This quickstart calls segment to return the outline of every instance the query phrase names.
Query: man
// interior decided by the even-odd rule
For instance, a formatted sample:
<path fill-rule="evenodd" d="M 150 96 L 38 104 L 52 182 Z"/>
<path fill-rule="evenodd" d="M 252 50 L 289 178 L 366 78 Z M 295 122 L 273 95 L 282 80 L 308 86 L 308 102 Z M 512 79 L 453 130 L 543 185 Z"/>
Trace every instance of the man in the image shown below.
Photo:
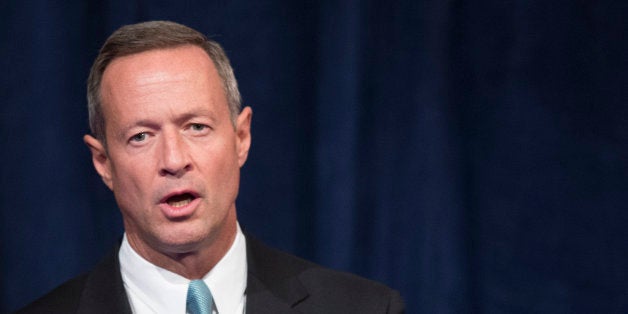
<path fill-rule="evenodd" d="M 404 311 L 398 294 L 383 285 L 351 275 L 332 271 L 267 247 L 241 231 L 237 221 L 235 202 L 238 191 L 240 170 L 246 160 L 251 141 L 250 129 L 252 110 L 248 107 L 241 109 L 238 87 L 229 62 L 221 47 L 190 28 L 171 22 L 149 22 L 121 27 L 104 44 L 92 67 L 88 82 L 88 103 L 92 135 L 85 135 L 84 140 L 91 152 L 94 166 L 104 182 L 113 192 L 123 217 L 125 232 L 121 245 L 90 272 L 69 281 L 24 309 L 24 313 L 358 313 L 395 313 Z"/>

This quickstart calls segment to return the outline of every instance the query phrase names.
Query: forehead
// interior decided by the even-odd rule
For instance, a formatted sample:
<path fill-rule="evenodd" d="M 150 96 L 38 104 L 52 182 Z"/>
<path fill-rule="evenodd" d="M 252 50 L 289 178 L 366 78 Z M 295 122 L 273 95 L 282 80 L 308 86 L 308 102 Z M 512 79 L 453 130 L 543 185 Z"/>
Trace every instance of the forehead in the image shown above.
<path fill-rule="evenodd" d="M 206 78 L 216 76 L 217 72 L 212 61 L 204 50 L 199 47 L 191 45 L 178 46 L 180 47 L 160 49 L 155 49 L 116 58 L 112 60 L 105 70 L 102 77 L 101 87 L 122 87 L 120 86 L 110 86 L 114 83 L 124 79 L 126 83 L 132 83 L 140 85 L 146 83 L 157 82 L 164 79 L 166 75 L 171 76 L 175 74 L 180 77 L 193 75 Z"/>
<path fill-rule="evenodd" d="M 227 104 L 222 83 L 213 63 L 205 51 L 199 47 L 190 45 L 173 48 L 151 50 L 114 59 L 104 71 L 101 86 L 101 97 L 105 118 L 118 111 L 124 111 L 125 115 L 131 112 L 142 112 L 164 101 L 168 102 L 172 105 L 209 104 L 223 104 L 226 110 Z"/>
<path fill-rule="evenodd" d="M 158 64 L 165 60 L 167 65 L 168 64 L 174 65 L 186 60 L 196 63 L 212 63 L 208 54 L 199 46 L 188 44 L 183 44 L 185 45 L 163 48 L 151 49 L 144 51 L 116 57 L 106 66 L 105 73 L 112 69 L 120 66 L 120 64 L 140 64 L 144 65 L 154 63 Z"/>

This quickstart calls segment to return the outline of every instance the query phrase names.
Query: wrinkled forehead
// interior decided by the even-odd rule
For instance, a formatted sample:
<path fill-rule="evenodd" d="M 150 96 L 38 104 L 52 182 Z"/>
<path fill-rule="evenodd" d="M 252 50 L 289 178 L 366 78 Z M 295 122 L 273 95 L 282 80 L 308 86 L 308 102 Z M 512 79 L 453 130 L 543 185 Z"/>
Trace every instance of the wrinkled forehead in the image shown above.
<path fill-rule="evenodd" d="M 102 82 L 114 80 L 124 77 L 143 75 L 148 82 L 158 78 L 145 77 L 148 73 L 179 72 L 181 73 L 188 72 L 198 73 L 200 75 L 205 75 L 218 74 L 212 61 L 205 51 L 199 47 L 190 45 L 186 45 L 172 48 L 155 49 L 133 54 L 118 57 L 112 60 L 103 72 Z"/>
<path fill-rule="evenodd" d="M 105 119 L 111 118 L 113 113 L 118 119 L 124 118 L 123 114 L 143 114 L 153 106 L 162 102 L 168 102 L 168 105 L 194 105 L 205 104 L 209 106 L 219 105 L 225 108 L 212 108 L 212 110 L 228 111 L 227 99 L 219 76 L 213 63 L 204 50 L 195 46 L 185 46 L 176 48 L 153 50 L 118 58 L 112 61 L 103 74 L 103 79 L 101 85 L 101 98 Z"/>

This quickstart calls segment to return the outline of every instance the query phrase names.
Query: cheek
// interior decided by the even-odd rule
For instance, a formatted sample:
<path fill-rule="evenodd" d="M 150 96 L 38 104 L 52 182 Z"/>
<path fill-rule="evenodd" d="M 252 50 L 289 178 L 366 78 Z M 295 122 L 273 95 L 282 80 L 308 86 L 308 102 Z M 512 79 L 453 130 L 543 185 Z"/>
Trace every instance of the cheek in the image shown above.
<path fill-rule="evenodd" d="M 114 181 L 114 187 L 113 191 L 115 196 L 118 203 L 121 207 L 130 208 L 137 206 L 139 202 L 141 202 L 143 191 L 139 187 L 141 186 L 141 182 L 136 182 L 132 176 L 125 175 L 119 176 Z"/>
<path fill-rule="evenodd" d="M 146 167 L 146 163 L 139 162 L 135 163 L 120 163 L 113 167 L 112 175 L 113 191 L 119 204 L 126 207 L 142 202 L 144 198 L 148 197 L 147 191 L 152 184 L 150 178 L 151 170 Z"/>
<path fill-rule="evenodd" d="M 224 150 L 221 152 L 214 151 L 203 154 L 205 157 L 199 167 L 203 176 L 210 182 L 210 193 L 212 189 L 220 189 L 223 193 L 229 191 L 230 189 L 237 188 L 239 177 L 239 167 L 237 157 L 233 150 Z"/>

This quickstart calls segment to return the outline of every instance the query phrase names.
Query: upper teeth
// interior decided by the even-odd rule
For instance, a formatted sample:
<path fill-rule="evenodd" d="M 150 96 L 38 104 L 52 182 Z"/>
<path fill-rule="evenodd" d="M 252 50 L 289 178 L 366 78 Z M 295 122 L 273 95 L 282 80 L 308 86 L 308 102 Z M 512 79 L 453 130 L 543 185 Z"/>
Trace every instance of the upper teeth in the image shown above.
<path fill-rule="evenodd" d="M 173 207 L 182 207 L 190 203 L 192 199 L 188 198 L 186 199 L 185 199 L 177 201 L 172 201 L 172 200 L 168 202 L 169 205 Z"/>

